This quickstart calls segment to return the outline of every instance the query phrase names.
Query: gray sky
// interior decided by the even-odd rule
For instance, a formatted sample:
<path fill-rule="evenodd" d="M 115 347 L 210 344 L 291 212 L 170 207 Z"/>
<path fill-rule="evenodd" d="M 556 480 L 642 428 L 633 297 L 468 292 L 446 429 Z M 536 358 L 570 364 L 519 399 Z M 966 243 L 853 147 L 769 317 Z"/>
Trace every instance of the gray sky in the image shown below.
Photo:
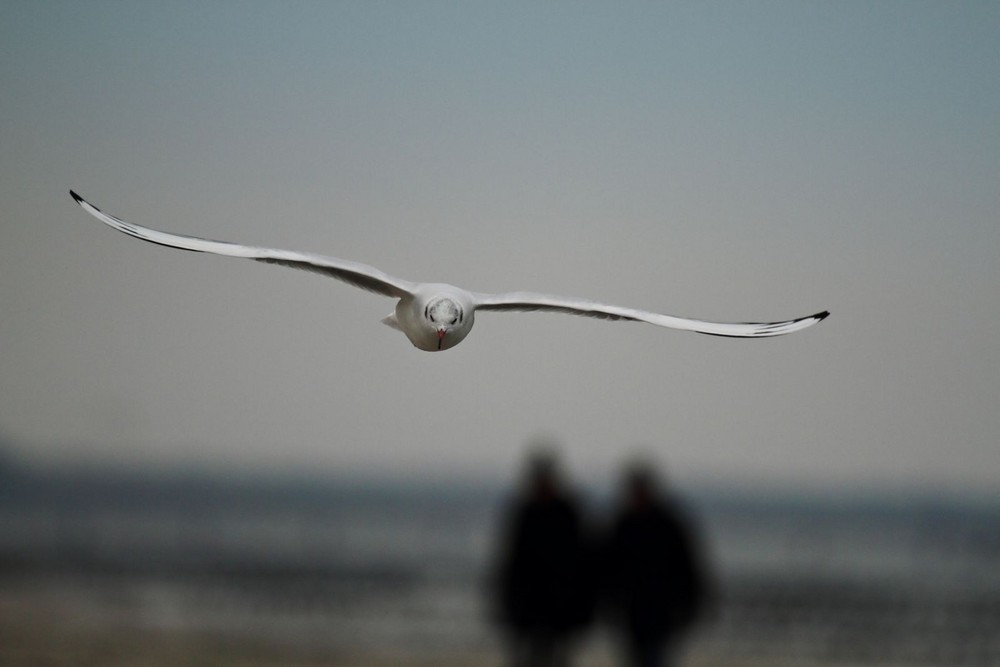
<path fill-rule="evenodd" d="M 1000 223 L 1000 6 L 996 3 L 258 3 L 4 2 L 0 18 L 0 434 L 36 461 L 59 463 L 111 458 L 124 465 L 209 465 L 412 475 L 509 473 L 531 437 L 556 437 L 574 472 L 602 479 L 637 448 L 671 465 L 674 477 L 720 477 L 752 483 L 994 488 L 1000 476 Z M 805 333 L 762 341 L 742 341 L 557 315 L 482 313 L 467 341 L 443 354 L 422 353 L 380 322 L 393 302 L 307 273 L 156 247 L 111 231 L 78 209 L 66 192 L 71 187 L 113 215 L 163 230 L 353 258 L 407 279 L 451 282 L 477 291 L 537 290 L 716 320 L 784 319 L 829 308 L 832 318 Z"/>

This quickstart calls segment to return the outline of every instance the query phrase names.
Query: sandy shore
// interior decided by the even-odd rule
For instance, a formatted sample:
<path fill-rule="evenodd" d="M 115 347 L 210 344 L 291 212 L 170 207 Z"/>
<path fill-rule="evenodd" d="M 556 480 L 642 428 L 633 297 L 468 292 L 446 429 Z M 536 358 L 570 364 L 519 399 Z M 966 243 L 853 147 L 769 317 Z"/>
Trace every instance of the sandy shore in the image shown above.
<path fill-rule="evenodd" d="M 249 597 L 239 605 L 218 607 L 206 615 L 189 597 L 176 595 L 176 586 L 144 586 L 90 576 L 58 576 L 49 574 L 23 578 L 0 576 L 0 666 L 231 667 L 373 667 L 379 665 L 405 665 L 409 667 L 504 667 L 502 646 L 490 631 L 473 638 L 442 625 L 428 634 L 419 614 L 394 621 L 394 633 L 378 635 L 367 621 L 327 612 L 313 614 L 300 605 L 284 610 L 285 598 L 280 596 L 259 609 L 260 599 Z M 977 603 L 958 618 L 964 628 L 975 618 L 980 625 L 974 634 L 952 635 L 944 632 L 946 616 L 933 612 L 934 626 L 918 637 L 923 643 L 904 652 L 908 644 L 891 644 L 878 620 L 863 606 L 852 606 L 851 625 L 838 615 L 840 625 L 805 623 L 818 610 L 798 603 L 795 598 L 778 605 L 752 605 L 731 610 L 727 623 L 713 623 L 693 644 L 683 664 L 692 667 L 816 667 L 943 665 L 994 666 L 998 645 L 992 630 L 997 608 L 990 600 Z M 618 664 L 607 637 L 598 632 L 578 649 L 575 667 L 611 667 Z M 804 594 L 805 601 L 818 599 L 815 591 Z M 957 642 L 959 637 L 971 637 L 975 642 Z M 817 641 L 824 641 L 825 650 L 816 650 Z M 750 624 L 747 615 L 764 621 Z"/>
<path fill-rule="evenodd" d="M 463 651 L 422 650 L 406 652 L 382 649 L 342 649 L 320 648 L 310 642 L 275 641 L 243 636 L 237 637 L 182 629 L 148 628 L 100 619 L 74 617 L 56 606 L 24 603 L 4 598 L 0 603 L 0 665 L 54 667 L 369 667 L 403 664 L 407 667 L 503 667 L 504 662 L 499 650 Z M 693 655 L 683 663 L 690 667 L 791 667 L 793 663 L 754 660 L 738 661 L 728 659 L 724 661 Z M 605 647 L 583 647 L 577 654 L 576 667 L 611 667 L 617 664 Z M 810 667 L 795 661 L 795 667 Z"/>
<path fill-rule="evenodd" d="M 54 667 L 169 667 L 372 667 L 378 665 L 404 665 L 411 667 L 502 667 L 504 663 L 499 647 L 478 650 L 432 649 L 402 651 L 376 648 L 333 648 L 318 640 L 297 642 L 289 638 L 277 639 L 199 631 L 184 627 L 165 628 L 147 627 L 141 619 L 101 614 L 81 615 L 79 611 L 52 596 L 5 589 L 0 594 L 0 665 Z M 577 653 L 576 667 L 610 667 L 615 664 L 606 647 L 584 646 Z M 693 667 L 756 667 L 755 663 L 709 662 L 694 656 L 685 663 Z"/>
<path fill-rule="evenodd" d="M 123 667 L 311 667 L 328 666 L 351 667 L 403 664 L 415 667 L 474 665 L 486 667 L 501 664 L 495 656 L 483 655 L 402 654 L 383 651 L 367 651 L 363 654 L 353 651 L 298 646 L 291 642 L 279 642 L 250 637 L 227 636 L 184 629 L 161 629 L 132 626 L 102 619 L 77 618 L 54 606 L 13 604 L 6 598 L 0 604 L 0 665 L 62 667 L 108 666 Z"/>

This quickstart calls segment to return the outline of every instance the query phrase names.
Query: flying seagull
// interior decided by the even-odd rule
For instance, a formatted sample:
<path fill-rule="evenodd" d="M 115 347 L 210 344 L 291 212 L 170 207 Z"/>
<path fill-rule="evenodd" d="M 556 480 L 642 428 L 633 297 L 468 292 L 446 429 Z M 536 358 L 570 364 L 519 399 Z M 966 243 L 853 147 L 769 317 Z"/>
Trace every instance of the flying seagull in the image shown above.
<path fill-rule="evenodd" d="M 427 351 L 438 351 L 455 347 L 471 331 L 477 311 L 548 311 L 612 320 L 638 321 L 664 327 L 720 336 L 747 338 L 770 337 L 794 332 L 815 325 L 830 314 L 826 311 L 791 320 L 765 323 L 725 323 L 702 321 L 578 299 L 527 292 L 492 294 L 471 292 L 448 284 L 413 282 L 397 278 L 362 263 L 309 253 L 249 246 L 157 231 L 127 222 L 103 212 L 71 190 L 70 195 L 87 212 L 115 229 L 140 239 L 161 245 L 188 250 L 249 259 L 316 272 L 378 294 L 398 299 L 394 311 L 381 321 L 403 332 L 415 347 Z"/>

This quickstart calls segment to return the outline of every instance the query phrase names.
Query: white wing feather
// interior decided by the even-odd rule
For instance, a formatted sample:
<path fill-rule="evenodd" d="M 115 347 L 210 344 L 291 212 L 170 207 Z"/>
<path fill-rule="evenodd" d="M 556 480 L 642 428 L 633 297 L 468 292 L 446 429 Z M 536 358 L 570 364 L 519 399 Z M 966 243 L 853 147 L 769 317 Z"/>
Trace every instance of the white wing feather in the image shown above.
<path fill-rule="evenodd" d="M 103 212 L 70 190 L 71 197 L 86 211 L 108 225 L 131 236 L 156 244 L 193 251 L 244 258 L 316 272 L 337 279 L 366 290 L 387 296 L 400 298 L 411 294 L 416 284 L 389 275 L 373 267 L 357 262 L 316 254 L 276 249 L 261 248 L 158 231 L 127 222 Z"/>
<path fill-rule="evenodd" d="M 413 295 L 420 285 L 396 278 L 375 268 L 358 262 L 303 252 L 263 248 L 162 232 L 124 221 L 101 211 L 71 190 L 72 198 L 87 212 L 117 230 L 148 242 L 186 250 L 251 259 L 316 272 L 382 295 L 400 298 Z M 791 333 L 814 325 L 828 316 L 828 311 L 786 321 L 757 323 L 729 323 L 702 321 L 578 299 L 527 292 L 500 294 L 472 294 L 475 309 L 487 311 L 538 311 L 559 312 L 602 319 L 640 321 L 664 327 L 713 335 L 735 337 L 770 337 Z"/>
<path fill-rule="evenodd" d="M 603 319 L 639 321 L 669 328 L 721 336 L 750 338 L 769 337 L 791 333 L 814 325 L 829 315 L 827 311 L 787 321 L 761 323 L 732 323 L 712 322 L 666 315 L 647 311 L 593 302 L 585 300 L 525 292 L 501 294 L 475 294 L 476 310 L 495 311 L 539 311 L 558 312 Z"/>

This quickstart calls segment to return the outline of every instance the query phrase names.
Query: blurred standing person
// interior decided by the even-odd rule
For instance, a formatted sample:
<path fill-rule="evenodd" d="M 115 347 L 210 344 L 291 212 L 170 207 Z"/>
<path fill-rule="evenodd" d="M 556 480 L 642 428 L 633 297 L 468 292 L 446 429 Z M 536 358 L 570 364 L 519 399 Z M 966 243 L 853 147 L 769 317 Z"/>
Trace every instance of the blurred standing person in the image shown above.
<path fill-rule="evenodd" d="M 501 537 L 499 564 L 496 574 L 496 596 L 498 620 L 506 634 L 514 667 L 567 667 L 570 663 L 570 644 L 592 619 L 594 578 L 589 564 L 591 560 L 580 510 L 577 502 L 561 482 L 556 459 L 552 453 L 535 453 L 528 461 L 522 494 L 509 508 Z"/>
<path fill-rule="evenodd" d="M 635 465 L 625 472 L 620 509 L 611 526 L 605 547 L 604 576 L 606 599 L 613 623 L 620 636 L 628 663 L 633 667 L 668 667 L 683 636 L 692 626 L 704 604 L 705 586 L 703 566 L 690 524 L 674 501 L 659 491 L 655 474 L 647 465 Z"/>

